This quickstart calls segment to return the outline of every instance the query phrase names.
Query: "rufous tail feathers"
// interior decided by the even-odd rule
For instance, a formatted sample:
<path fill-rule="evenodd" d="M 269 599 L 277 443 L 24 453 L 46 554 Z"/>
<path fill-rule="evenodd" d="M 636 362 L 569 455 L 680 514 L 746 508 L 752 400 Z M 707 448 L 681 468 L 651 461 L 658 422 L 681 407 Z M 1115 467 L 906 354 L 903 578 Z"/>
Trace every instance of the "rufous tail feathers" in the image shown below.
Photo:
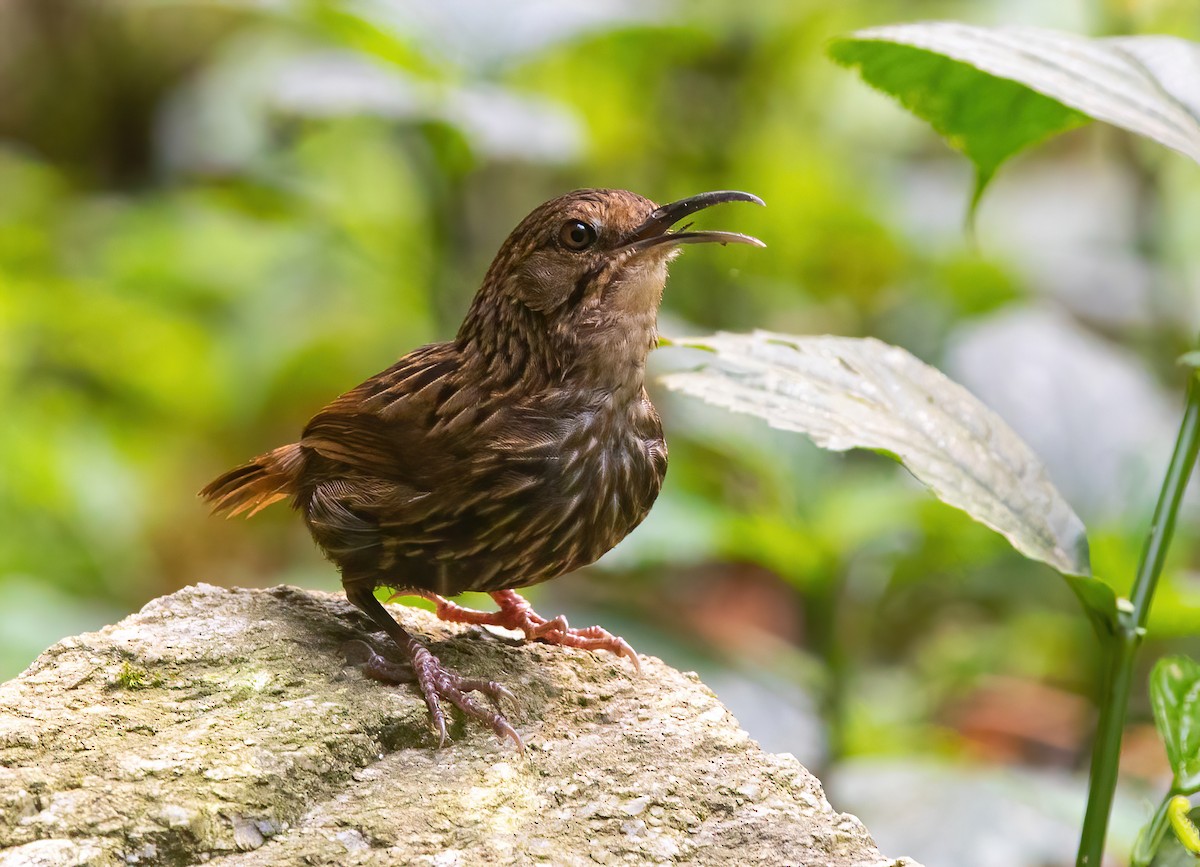
<path fill-rule="evenodd" d="M 200 496 L 211 504 L 213 514 L 226 513 L 230 517 L 246 512 L 249 517 L 271 504 L 293 494 L 302 463 L 302 452 L 299 444 L 293 443 L 275 449 L 218 477 L 200 492 Z"/>

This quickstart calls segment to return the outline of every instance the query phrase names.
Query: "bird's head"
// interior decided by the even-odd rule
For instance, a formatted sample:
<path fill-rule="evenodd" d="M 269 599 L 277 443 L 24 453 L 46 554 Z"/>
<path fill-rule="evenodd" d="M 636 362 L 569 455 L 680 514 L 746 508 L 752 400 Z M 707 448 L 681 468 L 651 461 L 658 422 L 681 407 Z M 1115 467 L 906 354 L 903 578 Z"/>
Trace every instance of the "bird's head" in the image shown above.
<path fill-rule="evenodd" d="M 546 364 L 551 374 L 564 375 L 573 370 L 614 367 L 614 374 L 631 363 L 640 368 L 656 338 L 656 317 L 667 275 L 667 266 L 684 244 L 705 243 L 765 245 L 748 235 L 721 231 L 689 231 L 690 224 L 675 228 L 685 217 L 716 204 L 741 201 L 763 204 L 755 195 L 732 191 L 707 192 L 661 206 L 637 194 L 623 190 L 589 189 L 575 191 L 540 205 L 520 223 L 503 244 L 489 270 L 458 336 L 460 341 L 471 342 L 500 363 Z"/>

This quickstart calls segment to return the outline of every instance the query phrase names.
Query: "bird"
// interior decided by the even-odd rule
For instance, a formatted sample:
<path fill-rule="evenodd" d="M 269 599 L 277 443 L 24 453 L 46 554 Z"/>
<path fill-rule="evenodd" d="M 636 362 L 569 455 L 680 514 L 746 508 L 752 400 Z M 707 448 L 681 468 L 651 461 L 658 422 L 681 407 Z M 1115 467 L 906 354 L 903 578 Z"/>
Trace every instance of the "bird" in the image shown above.
<path fill-rule="evenodd" d="M 446 745 L 446 704 L 524 750 L 523 740 L 506 718 L 502 703 L 513 695 L 499 682 L 467 678 L 445 664 L 388 613 L 374 593 L 380 588 L 431 599 L 441 620 L 518 629 L 529 640 L 618 654 L 641 668 L 629 643 L 599 627 L 571 628 L 563 617 L 543 618 L 516 591 L 594 563 L 643 521 L 660 491 L 669 460 L 661 422 L 645 388 L 646 357 L 658 342 L 657 317 L 670 263 L 685 245 L 703 243 L 765 245 L 756 238 L 734 232 L 693 230 L 681 220 L 714 204 L 763 201 L 740 190 L 706 192 L 660 206 L 639 194 L 618 189 L 580 189 L 542 203 L 519 223 L 496 253 L 454 339 L 414 349 L 390 367 L 334 399 L 309 421 L 298 441 L 272 449 L 218 477 L 199 493 L 215 514 L 250 515 L 289 497 L 323 553 L 339 569 L 346 597 L 392 640 L 406 662 L 394 663 L 363 642 L 349 642 L 345 655 L 371 676 L 390 683 L 417 682 L 440 746 Z M 493 613 L 464 608 L 447 599 L 465 591 L 488 592 L 499 607 Z"/>

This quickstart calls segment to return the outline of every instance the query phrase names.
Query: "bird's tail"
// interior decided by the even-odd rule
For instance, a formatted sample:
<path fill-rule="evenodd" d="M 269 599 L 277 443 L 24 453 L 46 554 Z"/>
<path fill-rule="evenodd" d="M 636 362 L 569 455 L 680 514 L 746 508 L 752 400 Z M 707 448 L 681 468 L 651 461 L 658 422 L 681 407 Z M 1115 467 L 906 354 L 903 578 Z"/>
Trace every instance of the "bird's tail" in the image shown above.
<path fill-rule="evenodd" d="M 248 517 L 275 502 L 295 493 L 303 458 L 300 444 L 293 443 L 275 449 L 220 476 L 204 488 L 199 495 L 211 504 L 214 514 L 226 513 L 230 517 L 246 512 Z"/>

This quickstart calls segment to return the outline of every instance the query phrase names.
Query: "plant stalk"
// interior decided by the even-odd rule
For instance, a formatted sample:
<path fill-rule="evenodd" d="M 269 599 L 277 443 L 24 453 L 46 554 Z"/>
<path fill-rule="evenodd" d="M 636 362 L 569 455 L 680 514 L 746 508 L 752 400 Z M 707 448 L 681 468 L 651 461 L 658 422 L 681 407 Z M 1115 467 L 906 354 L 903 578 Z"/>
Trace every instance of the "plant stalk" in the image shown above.
<path fill-rule="evenodd" d="M 1153 596 L 1170 544 L 1180 503 L 1200 450 L 1200 382 L 1194 373 L 1189 382 L 1185 414 L 1155 510 L 1131 593 L 1131 608 L 1118 612 L 1116 631 L 1107 643 L 1106 676 L 1090 769 L 1088 799 L 1076 863 L 1077 867 L 1100 867 L 1105 838 L 1117 781 L 1121 743 L 1131 688 L 1136 651 L 1142 640 Z"/>
<path fill-rule="evenodd" d="M 1163 842 L 1170 825 L 1168 810 L 1172 800 L 1178 793 L 1174 785 L 1158 805 L 1150 821 L 1139 834 L 1131 854 L 1130 867 L 1149 867 Z"/>

